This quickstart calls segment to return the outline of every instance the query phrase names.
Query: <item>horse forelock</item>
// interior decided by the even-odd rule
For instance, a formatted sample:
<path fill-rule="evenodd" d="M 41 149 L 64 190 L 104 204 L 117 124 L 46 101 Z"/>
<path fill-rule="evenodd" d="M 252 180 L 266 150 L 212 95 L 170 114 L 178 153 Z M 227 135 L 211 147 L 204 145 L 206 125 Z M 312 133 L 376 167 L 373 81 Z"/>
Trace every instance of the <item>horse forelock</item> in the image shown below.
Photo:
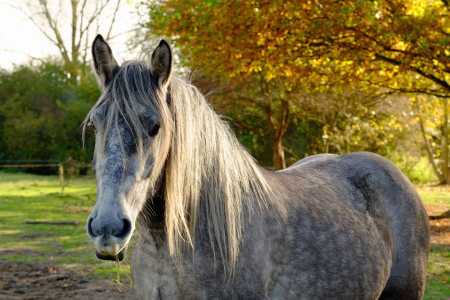
<path fill-rule="evenodd" d="M 144 105 L 154 113 L 160 125 L 160 131 L 155 138 L 154 157 L 154 165 L 149 180 L 155 183 L 164 171 L 165 221 L 168 245 L 171 255 L 177 260 L 181 259 L 185 249 L 193 248 L 197 222 L 200 210 L 205 211 L 208 233 L 212 247 L 217 244 L 225 268 L 233 269 L 237 259 L 243 226 L 245 209 L 251 214 L 253 207 L 264 207 L 267 194 L 270 190 L 256 163 L 247 150 L 241 145 L 228 125 L 215 113 L 199 90 L 194 86 L 180 78 L 172 77 L 166 90 L 161 90 L 156 82 L 152 79 L 148 63 L 144 61 L 133 61 L 124 63 L 100 98 L 88 114 L 83 124 L 83 131 L 97 108 L 103 104 L 108 106 L 104 124 L 106 132 L 113 126 L 119 126 L 117 120 L 121 117 L 134 133 L 139 155 L 144 156 L 147 149 L 143 149 L 144 125 L 139 118 L 139 106 Z M 106 134 L 100 145 L 106 144 Z"/>

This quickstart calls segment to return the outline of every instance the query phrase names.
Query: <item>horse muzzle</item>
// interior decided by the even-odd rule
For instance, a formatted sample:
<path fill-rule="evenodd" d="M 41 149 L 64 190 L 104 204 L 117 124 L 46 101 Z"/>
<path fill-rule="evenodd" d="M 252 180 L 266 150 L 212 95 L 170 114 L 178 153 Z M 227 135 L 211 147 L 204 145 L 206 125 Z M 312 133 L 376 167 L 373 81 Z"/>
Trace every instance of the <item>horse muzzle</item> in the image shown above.
<path fill-rule="evenodd" d="M 128 244 L 131 238 L 132 233 L 134 229 L 132 224 L 129 218 L 103 218 L 98 216 L 94 217 L 91 215 L 88 220 L 87 227 L 88 236 L 93 240 L 95 245 L 97 258 L 105 260 L 118 261 L 122 261 L 125 256 Z"/>

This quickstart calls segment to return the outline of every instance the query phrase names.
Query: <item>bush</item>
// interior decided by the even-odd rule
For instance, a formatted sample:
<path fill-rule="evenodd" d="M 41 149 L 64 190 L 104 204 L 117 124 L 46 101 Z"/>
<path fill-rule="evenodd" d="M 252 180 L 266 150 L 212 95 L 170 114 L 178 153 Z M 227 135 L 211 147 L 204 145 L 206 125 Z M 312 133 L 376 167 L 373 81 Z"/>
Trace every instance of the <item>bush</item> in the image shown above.
<path fill-rule="evenodd" d="M 95 79 L 87 72 L 82 72 L 88 68 L 80 66 L 80 76 L 77 80 L 73 79 L 60 63 L 56 61 L 49 61 L 36 66 L 31 64 L 19 66 L 12 71 L 0 70 L 0 160 L 54 160 L 63 161 L 70 157 L 76 160 L 86 162 L 91 161 L 93 152 L 92 133 L 88 131 L 86 147 L 82 146 L 80 125 L 90 108 L 100 95 Z M 54 172 L 49 168 L 29 168 L 27 172 L 40 173 Z"/>
<path fill-rule="evenodd" d="M 427 158 L 425 157 L 417 157 L 405 154 L 396 153 L 389 159 L 398 166 L 403 173 L 415 184 L 421 184 L 438 181 L 438 179 L 435 174 Z"/>

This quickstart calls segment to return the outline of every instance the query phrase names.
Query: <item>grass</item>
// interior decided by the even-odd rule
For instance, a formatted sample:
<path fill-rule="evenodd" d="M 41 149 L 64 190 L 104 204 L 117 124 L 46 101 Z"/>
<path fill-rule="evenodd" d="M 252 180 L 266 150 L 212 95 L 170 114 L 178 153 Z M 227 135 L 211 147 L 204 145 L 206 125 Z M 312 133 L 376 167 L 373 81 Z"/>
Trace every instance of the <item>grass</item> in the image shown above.
<path fill-rule="evenodd" d="M 119 265 L 113 262 L 106 262 L 98 260 L 95 255 L 94 248 L 86 233 L 85 227 L 86 221 L 96 201 L 96 185 L 94 177 L 88 177 L 72 178 L 62 194 L 58 176 L 42 176 L 19 173 L 8 173 L 0 172 L 0 260 L 9 260 L 14 262 L 43 261 L 49 261 L 60 264 L 76 264 L 84 270 L 101 278 L 109 278 L 116 281 L 118 276 L 123 275 L 124 283 L 128 282 L 129 267 L 126 263 Z M 79 221 L 81 225 L 62 225 L 24 224 L 24 221 Z M 128 252 L 128 262 L 130 254 Z"/>
<path fill-rule="evenodd" d="M 439 205 L 446 206 L 450 207 L 450 192 L 430 191 L 419 191 L 420 195 L 424 203 L 424 204 L 435 205 Z"/>
<path fill-rule="evenodd" d="M 432 245 L 431 247 L 429 260 L 428 275 L 426 286 L 426 290 L 424 299 L 450 299 L 450 245 Z"/>
<path fill-rule="evenodd" d="M 73 178 L 62 194 L 58 176 L 41 176 L 18 173 L 8 173 L 0 172 L 0 260 L 8 260 L 16 262 L 39 261 L 50 261 L 61 264 L 74 264 L 99 277 L 129 283 L 130 266 L 101 261 L 95 257 L 93 246 L 85 232 L 85 223 L 95 203 L 96 197 L 96 186 L 94 177 L 85 177 Z M 450 243 L 449 244 L 432 245 L 430 253 L 427 287 L 424 299 L 450 299 Z M 425 204 L 450 206 L 450 193 L 446 191 L 439 191 L 421 190 L 420 194 Z M 23 224 L 24 221 L 77 221 L 82 222 L 77 226 L 33 225 Z M 132 251 L 128 251 L 128 261 Z"/>
<path fill-rule="evenodd" d="M 426 290 L 424 299 L 450 299 L 450 244 L 432 244 L 431 246 L 429 259 L 428 276 L 426 286 Z M 419 193 L 424 204 L 448 206 L 450 210 L 450 192 L 445 188 L 438 188 L 434 189 L 419 189 Z"/>

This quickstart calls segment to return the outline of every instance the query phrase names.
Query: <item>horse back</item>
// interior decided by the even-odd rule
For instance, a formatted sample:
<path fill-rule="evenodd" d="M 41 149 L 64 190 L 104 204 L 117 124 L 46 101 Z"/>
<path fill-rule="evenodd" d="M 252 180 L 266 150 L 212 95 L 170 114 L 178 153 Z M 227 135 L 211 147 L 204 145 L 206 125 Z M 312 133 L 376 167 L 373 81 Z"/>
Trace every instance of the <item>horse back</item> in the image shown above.
<path fill-rule="evenodd" d="M 378 261 L 378 268 L 374 265 L 371 269 L 373 273 L 381 272 L 385 274 L 377 277 L 384 283 L 380 299 L 421 299 L 424 293 L 429 247 L 430 234 L 427 214 L 420 198 L 414 187 L 406 176 L 391 162 L 378 155 L 365 152 L 358 152 L 341 155 L 319 155 L 309 157 L 298 162 L 285 170 L 275 173 L 277 178 L 271 178 L 285 189 L 288 211 L 297 211 L 296 222 L 306 218 L 314 219 L 314 214 L 319 216 L 315 222 L 328 223 L 321 228 L 321 233 L 329 227 L 342 226 L 346 223 L 350 224 L 343 233 L 341 238 L 355 243 L 360 239 L 365 239 L 359 252 L 351 248 L 357 245 L 348 244 L 348 248 L 356 260 L 369 256 Z M 365 262 L 363 268 L 370 269 L 370 262 Z M 343 260 L 349 258 L 342 253 Z M 321 217 L 329 220 L 320 220 Z M 361 236 L 365 232 L 367 236 Z M 337 241 L 341 237 L 336 236 Z"/>

